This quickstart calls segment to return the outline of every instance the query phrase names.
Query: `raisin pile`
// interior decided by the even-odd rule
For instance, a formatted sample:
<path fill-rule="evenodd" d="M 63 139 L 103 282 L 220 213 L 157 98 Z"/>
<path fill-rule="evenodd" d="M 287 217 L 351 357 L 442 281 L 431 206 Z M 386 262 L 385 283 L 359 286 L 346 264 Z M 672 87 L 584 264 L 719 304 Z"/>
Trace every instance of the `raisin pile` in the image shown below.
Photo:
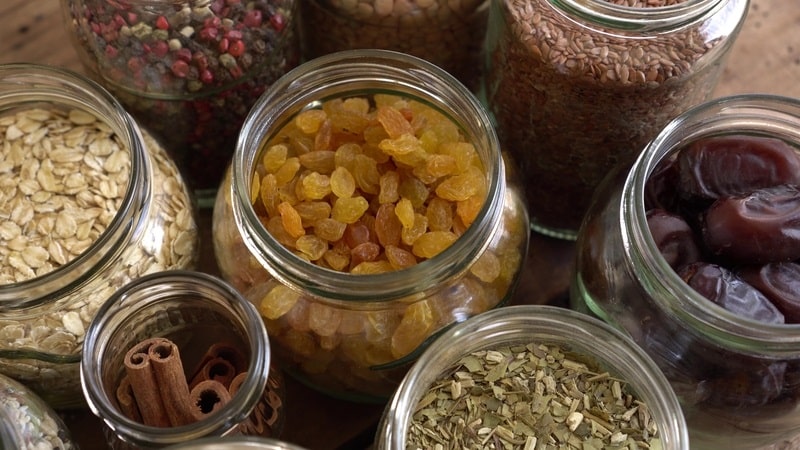
<path fill-rule="evenodd" d="M 738 315 L 768 323 L 800 323 L 800 157 L 796 148 L 777 138 L 747 135 L 725 135 L 700 139 L 681 148 L 674 157 L 661 163 L 648 180 L 645 203 L 648 224 L 655 243 L 669 264 L 690 287 L 716 304 Z"/>

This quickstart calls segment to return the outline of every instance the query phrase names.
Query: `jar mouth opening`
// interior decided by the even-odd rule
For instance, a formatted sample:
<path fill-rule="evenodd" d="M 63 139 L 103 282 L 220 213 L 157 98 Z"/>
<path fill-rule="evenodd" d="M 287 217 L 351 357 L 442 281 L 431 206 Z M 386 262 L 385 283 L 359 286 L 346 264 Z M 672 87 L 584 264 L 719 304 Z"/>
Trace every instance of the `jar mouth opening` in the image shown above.
<path fill-rule="evenodd" d="M 445 71 L 419 58 L 387 50 L 350 50 L 324 56 L 308 62 L 283 76 L 258 101 L 243 125 L 232 164 L 233 178 L 243 183 L 232 186 L 233 212 L 246 244 L 265 268 L 278 280 L 293 285 L 301 284 L 309 292 L 334 300 L 378 302 L 417 295 L 466 270 L 489 244 L 500 223 L 505 195 L 505 168 L 499 149 L 499 142 L 487 113 L 470 91 Z M 366 92 L 401 95 L 428 104 L 455 122 L 475 146 L 487 171 L 487 196 L 476 219 L 455 242 L 436 256 L 405 269 L 377 274 L 352 274 L 325 268 L 299 258 L 274 238 L 260 222 L 250 202 L 250 183 L 254 171 L 253 158 L 271 135 L 302 110 L 322 99 L 362 94 Z M 468 123 L 455 119 L 458 114 L 469 115 Z M 461 99 L 457 105 L 447 104 L 454 97 Z M 434 91 L 431 86 L 442 89 L 444 93 Z M 275 255 L 265 260 L 265 254 Z"/>
<path fill-rule="evenodd" d="M 686 0 L 669 5 L 648 7 L 637 7 L 617 4 L 606 0 L 548 0 L 553 4 L 565 11 L 592 24 L 620 31 L 658 32 L 663 31 L 673 31 L 698 22 L 714 14 L 726 4 L 727 0 Z"/>
<path fill-rule="evenodd" d="M 110 398 L 109 389 L 105 384 L 110 378 L 100 363 L 108 353 L 114 351 L 115 339 L 119 339 L 124 327 L 131 322 L 131 317 L 138 313 L 151 313 L 164 305 L 176 304 L 186 299 L 196 306 L 201 300 L 206 304 L 198 307 L 211 310 L 220 306 L 230 308 L 232 312 L 231 325 L 240 325 L 250 347 L 247 374 L 237 392 L 262 392 L 267 384 L 270 368 L 271 350 L 266 329 L 255 307 L 230 285 L 216 277 L 205 273 L 176 269 L 149 274 L 130 282 L 114 293 L 99 309 L 94 320 L 86 332 L 84 352 L 92 357 L 82 358 L 80 368 L 81 386 L 88 404 L 93 413 L 109 423 L 113 423 L 115 431 L 133 441 L 145 438 L 144 445 L 184 443 L 187 439 L 226 433 L 244 419 L 260 399 L 260 395 L 235 395 L 220 409 L 202 420 L 178 427 L 155 427 L 142 424 L 126 417 Z"/>
<path fill-rule="evenodd" d="M 84 282 L 92 275 L 92 268 L 101 267 L 117 257 L 124 249 L 124 237 L 138 232 L 139 224 L 135 219 L 139 210 L 146 209 L 149 203 L 150 179 L 148 175 L 150 168 L 146 159 L 141 132 L 136 123 L 117 100 L 101 86 L 77 73 L 61 68 L 29 63 L 0 64 L 0 83 L 11 86 L 14 92 L 0 95 L 0 109 L 17 109 L 21 105 L 32 105 L 51 104 L 58 108 L 68 108 L 81 110 L 94 116 L 102 123 L 112 128 L 113 133 L 119 136 L 128 150 L 130 157 L 130 175 L 116 212 L 104 231 L 83 252 L 47 273 L 15 283 L 0 285 L 0 310 L 13 309 L 16 313 L 25 315 L 25 309 L 55 301 Z M 63 356 L 50 354 L 49 358 L 59 360 Z M 68 359 L 76 357 L 72 355 L 64 358 Z"/>
<path fill-rule="evenodd" d="M 450 328 L 427 348 L 401 382 L 387 407 L 381 420 L 379 442 L 386 448 L 404 448 L 411 417 L 419 400 L 426 394 L 424 390 L 461 357 L 475 351 L 492 349 L 500 346 L 532 343 L 563 346 L 576 353 L 584 353 L 614 376 L 619 376 L 628 383 L 635 392 L 641 396 L 656 418 L 664 448 L 685 449 L 689 447 L 688 429 L 682 414 L 674 414 L 682 410 L 677 396 L 655 361 L 626 335 L 609 325 L 588 315 L 560 307 L 545 305 L 514 305 L 482 313 Z"/>
<path fill-rule="evenodd" d="M 659 162 L 671 155 L 679 148 L 701 137 L 730 134 L 744 134 L 778 136 L 793 143 L 800 153 L 800 100 L 774 95 L 744 94 L 725 97 L 698 105 L 677 117 L 667 125 L 640 155 L 629 172 L 623 188 L 620 224 L 623 236 L 630 236 L 630 242 L 625 246 L 635 264 L 641 263 L 641 267 L 650 273 L 656 282 L 642 284 L 660 307 L 706 333 L 723 345 L 736 347 L 746 352 L 755 349 L 760 353 L 791 351 L 800 341 L 800 324 L 770 324 L 746 318 L 728 311 L 690 288 L 660 254 L 647 225 L 645 205 L 645 183 Z"/>

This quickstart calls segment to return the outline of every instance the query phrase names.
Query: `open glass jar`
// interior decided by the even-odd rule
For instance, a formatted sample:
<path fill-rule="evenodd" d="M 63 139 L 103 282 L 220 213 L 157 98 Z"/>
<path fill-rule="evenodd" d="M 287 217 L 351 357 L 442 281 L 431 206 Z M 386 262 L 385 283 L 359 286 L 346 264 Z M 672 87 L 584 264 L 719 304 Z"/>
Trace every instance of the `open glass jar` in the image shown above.
<path fill-rule="evenodd" d="M 211 208 L 216 190 L 233 153 L 238 132 L 247 113 L 263 90 L 300 62 L 299 42 L 296 31 L 294 0 L 123 0 L 110 2 L 106 0 L 61 0 L 62 10 L 74 46 L 88 74 L 115 95 L 140 124 L 160 140 L 183 172 L 200 205 Z"/>
<path fill-rule="evenodd" d="M 667 122 L 690 107 L 709 98 L 722 72 L 727 55 L 738 34 L 747 12 L 748 0 L 619 1 L 601 0 L 500 0 L 493 2 L 490 14 L 486 95 L 489 107 L 495 117 L 500 141 L 521 167 L 533 230 L 561 238 L 574 239 L 596 186 L 616 164 L 630 163 Z"/>
<path fill-rule="evenodd" d="M 121 285 L 144 274 L 170 269 L 194 267 L 198 254 L 198 236 L 194 209 L 188 188 L 165 150 L 150 135 L 141 132 L 134 120 L 108 92 L 82 76 L 55 68 L 26 64 L 0 65 L 0 145 L 3 169 L 0 175 L 0 229 L 0 270 L 0 372 L 24 383 L 54 407 L 83 405 L 78 372 L 85 332 L 100 305 Z"/>
<path fill-rule="evenodd" d="M 753 449 L 787 440 L 800 433 L 800 414 L 797 377 L 800 364 L 800 329 L 797 325 L 764 323 L 735 314 L 710 301 L 686 283 L 661 253 L 648 224 L 646 200 L 652 192 L 646 187 L 661 163 L 668 161 L 683 147 L 702 138 L 733 135 L 743 135 L 778 138 L 800 153 L 800 104 L 797 100 L 770 96 L 744 95 L 717 99 L 690 110 L 669 123 L 635 162 L 629 172 L 622 170 L 607 179 L 597 197 L 580 232 L 577 247 L 576 275 L 571 288 L 571 306 L 594 314 L 627 332 L 657 363 L 673 386 L 680 400 L 689 428 L 693 449 Z M 722 174 L 727 180 L 747 176 L 745 172 Z"/>
<path fill-rule="evenodd" d="M 622 439 L 615 444 L 624 449 L 624 439 L 634 439 L 665 450 L 686 450 L 690 448 L 686 426 L 678 401 L 668 382 L 652 359 L 627 336 L 599 320 L 564 308 L 541 305 L 506 306 L 475 316 L 450 328 L 426 349 L 401 383 L 385 410 L 378 428 L 375 444 L 377 450 L 417 448 L 432 448 L 437 439 L 450 440 L 444 432 L 466 439 L 469 435 L 499 443 L 506 448 L 541 448 L 556 441 L 571 448 L 614 448 L 613 439 Z M 608 393 L 614 379 L 619 383 L 618 399 L 628 396 L 631 403 L 621 409 L 631 412 L 627 416 L 607 411 L 605 430 L 592 423 L 605 407 L 619 408 L 624 402 L 602 400 Z M 614 426 L 626 429 L 627 437 L 615 436 Z M 570 425 L 548 426 L 548 421 Z M 421 443 L 430 438 L 427 446 Z"/>
<path fill-rule="evenodd" d="M 84 393 L 92 411 L 103 420 L 109 445 L 115 449 L 161 448 L 202 438 L 244 435 L 262 437 L 278 437 L 282 431 L 285 415 L 284 387 L 281 372 L 271 364 L 271 353 L 268 336 L 255 308 L 222 279 L 198 272 L 176 270 L 157 273 L 137 279 L 120 289 L 102 306 L 87 333 L 85 354 L 81 366 L 81 377 Z M 127 354 L 140 343 L 155 338 L 166 339 L 176 346 L 182 369 L 176 374 L 191 391 L 178 383 L 171 393 L 162 391 L 163 379 L 156 370 L 156 362 L 151 353 L 149 365 L 157 375 L 159 393 L 142 391 L 136 375 L 131 372 Z M 160 407 L 170 420 L 180 420 L 179 424 L 147 422 L 147 412 Z M 185 421 L 178 417 L 187 412 L 173 411 L 166 402 L 171 400 L 177 405 L 194 408 L 202 414 Z M 216 380 L 223 387 L 205 387 L 195 380 Z M 193 402 L 188 405 L 180 393 L 186 393 Z M 230 370 L 223 370 L 219 360 L 224 360 Z"/>
<path fill-rule="evenodd" d="M 12 379 L 0 374 L 0 448 L 7 449 L 35 449 L 44 448 L 58 450 L 69 450 L 75 448 L 68 429 L 56 412 L 36 394 L 26 387 Z"/>
<path fill-rule="evenodd" d="M 382 50 L 356 50 L 320 57 L 289 73 L 260 99 L 245 123 L 230 172 L 218 195 L 213 222 L 215 255 L 223 277 L 257 305 L 269 331 L 275 353 L 288 373 L 331 395 L 362 401 L 385 401 L 428 339 L 450 324 L 505 303 L 510 297 L 524 261 L 528 242 L 527 217 L 520 191 L 508 173 L 487 114 L 471 93 L 447 73 L 425 61 L 408 55 Z M 463 193 L 469 193 L 463 202 L 447 202 L 420 178 L 427 178 L 419 164 L 428 161 L 451 159 L 451 169 L 470 174 Z M 411 253 L 412 244 L 430 250 L 428 244 L 445 240 L 450 245 L 426 257 Z M 417 172 L 382 153 L 381 144 L 389 151 L 402 148 L 400 157 L 419 168 Z M 456 151 L 446 158 L 434 158 L 419 143 L 424 141 L 443 152 Z M 391 140 L 380 120 L 408 129 Z M 312 128 L 319 138 L 295 131 L 283 133 L 285 126 Z M 300 169 L 298 165 L 323 161 L 327 152 L 328 168 Z M 324 193 L 314 201 L 293 199 L 294 195 L 314 196 L 318 187 Z M 293 182 L 284 177 L 285 171 L 303 174 Z M 418 137 L 408 120 L 415 123 L 424 137 Z M 330 136 L 318 131 L 340 127 Z M 268 217 L 270 209 L 285 214 Z M 318 118 L 330 113 L 328 124 Z M 410 222 L 400 223 L 398 211 Z M 307 245 L 323 239 L 322 247 Z"/>

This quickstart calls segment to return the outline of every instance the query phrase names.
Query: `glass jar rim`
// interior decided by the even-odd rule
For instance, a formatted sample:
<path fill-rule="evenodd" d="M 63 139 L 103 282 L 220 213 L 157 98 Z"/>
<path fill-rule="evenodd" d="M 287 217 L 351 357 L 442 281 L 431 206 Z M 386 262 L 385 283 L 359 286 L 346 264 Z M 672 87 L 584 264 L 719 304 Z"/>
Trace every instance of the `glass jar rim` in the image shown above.
<path fill-rule="evenodd" d="M 670 5 L 643 8 L 616 4 L 606 0 L 547 0 L 554 6 L 591 24 L 619 31 L 651 32 L 655 33 L 676 31 L 703 21 L 714 15 L 726 5 L 730 0 L 687 0 Z"/>
<path fill-rule="evenodd" d="M 617 370 L 638 394 L 654 399 L 657 404 L 647 404 L 656 416 L 665 449 L 689 449 L 688 430 L 679 401 L 668 380 L 652 358 L 628 336 L 604 322 L 587 315 L 566 308 L 549 305 L 514 305 L 487 311 L 457 324 L 448 329 L 429 346 L 407 373 L 384 411 L 378 436 L 380 448 L 403 448 L 413 408 L 424 393 L 418 389 L 433 382 L 437 376 L 460 356 L 477 350 L 488 349 L 498 345 L 535 341 L 549 344 L 557 343 L 588 352 L 601 366 Z"/>
<path fill-rule="evenodd" d="M 485 249 L 499 229 L 506 192 L 505 171 L 498 139 L 487 112 L 471 92 L 451 75 L 423 59 L 390 50 L 347 50 L 316 58 L 292 70 L 275 83 L 260 97 L 243 124 L 232 161 L 232 177 L 242 183 L 231 183 L 232 208 L 234 217 L 247 247 L 272 276 L 286 284 L 294 286 L 302 285 L 304 290 L 331 299 L 349 301 L 381 302 L 419 294 L 427 288 L 436 286 L 457 274 L 464 272 Z M 473 142 L 482 157 L 487 173 L 487 196 L 476 219 L 457 240 L 435 257 L 405 269 L 378 274 L 354 275 L 325 268 L 301 259 L 280 243 L 262 226 L 250 202 L 250 184 L 254 168 L 253 161 L 261 146 L 275 130 L 284 125 L 278 120 L 287 120 L 308 105 L 325 98 L 380 90 L 386 93 L 413 95 L 415 99 L 423 99 L 448 116 L 464 130 L 465 123 L 452 117 L 460 112 L 473 121 L 471 125 L 481 134 L 484 142 Z M 443 98 L 448 95 L 458 97 L 460 109 L 446 104 Z M 435 93 L 432 86 L 446 91 Z"/>
<path fill-rule="evenodd" d="M 641 283 L 658 305 L 724 347 L 734 347 L 744 352 L 769 353 L 779 356 L 789 354 L 795 357 L 800 338 L 800 325 L 770 324 L 748 319 L 727 311 L 688 287 L 660 254 L 647 226 L 645 206 L 645 184 L 658 163 L 679 146 L 702 136 L 736 133 L 751 133 L 762 134 L 774 132 L 791 134 L 796 144 L 800 144 L 800 99 L 768 94 L 740 94 L 718 98 L 699 105 L 672 119 L 650 143 L 635 161 L 624 182 L 619 219 L 625 250 L 634 273 L 645 272 L 652 283 Z"/>
<path fill-rule="evenodd" d="M 99 120 L 112 127 L 128 147 L 131 162 L 130 177 L 119 207 L 108 226 L 88 248 L 65 264 L 43 275 L 16 283 L 0 285 L 0 309 L 12 309 L 23 315 L 26 309 L 56 301 L 62 296 L 84 283 L 91 275 L 93 268 L 102 267 L 117 258 L 125 248 L 126 241 L 134 234 L 141 232 L 139 222 L 136 217 L 149 208 L 151 185 L 150 168 L 139 127 L 118 101 L 99 84 L 73 71 L 57 67 L 33 63 L 0 64 L 0 84 L 18 86 L 14 93 L 0 93 L 0 109 L 12 102 L 51 102 L 59 105 L 78 108 L 91 113 Z M 35 357 L 56 362 L 76 362 L 77 355 L 54 355 L 45 353 Z M 20 353 L 32 353 L 20 349 Z"/>

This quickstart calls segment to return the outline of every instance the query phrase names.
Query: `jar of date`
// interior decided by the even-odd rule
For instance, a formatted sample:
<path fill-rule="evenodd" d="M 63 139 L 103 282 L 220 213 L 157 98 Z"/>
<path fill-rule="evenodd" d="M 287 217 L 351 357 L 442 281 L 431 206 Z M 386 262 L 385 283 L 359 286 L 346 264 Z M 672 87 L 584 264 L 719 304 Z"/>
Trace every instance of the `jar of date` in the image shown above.
<path fill-rule="evenodd" d="M 55 408 L 84 406 L 78 370 L 86 332 L 99 307 L 116 289 L 134 278 L 163 270 L 195 267 L 199 254 L 198 231 L 191 194 L 175 164 L 157 140 L 139 128 L 136 122 L 105 89 L 81 75 L 52 67 L 28 64 L 0 65 L 0 262 L 0 372 L 25 384 Z"/>
<path fill-rule="evenodd" d="M 524 183 L 533 230 L 547 235 L 574 240 L 595 189 L 605 175 L 618 163 L 631 163 L 651 139 L 673 118 L 690 107 L 709 99 L 723 69 L 728 54 L 739 32 L 748 8 L 748 0 L 505 0 L 493 2 L 490 17 L 486 78 L 487 104 L 494 115 L 501 144 L 510 152 L 525 175 Z"/>
<path fill-rule="evenodd" d="M 257 306 L 269 332 L 275 355 L 289 374 L 332 396 L 363 402 L 385 402 L 427 341 L 450 324 L 507 303 L 516 284 L 528 245 L 528 221 L 522 196 L 501 153 L 487 113 L 471 93 L 446 72 L 417 57 L 384 50 L 351 50 L 321 57 L 304 64 L 274 85 L 259 101 L 245 122 L 231 168 L 215 203 L 213 223 L 214 249 L 222 275 Z"/>
<path fill-rule="evenodd" d="M 238 132 L 247 113 L 263 90 L 300 62 L 299 39 L 296 32 L 295 4 L 292 0 L 128 0 L 110 2 L 106 0 L 61 0 L 61 7 L 72 42 L 88 75 L 113 93 L 141 125 L 161 141 L 184 174 L 201 207 L 213 207 L 214 195 L 233 152 Z"/>
<path fill-rule="evenodd" d="M 449 72 L 474 92 L 479 92 L 483 71 L 483 46 L 488 24 L 489 0 L 471 0 L 455 1 L 439 0 L 421 1 L 395 0 L 300 0 L 302 18 L 300 22 L 302 52 L 305 60 L 340 51 L 355 49 L 383 49 L 406 53 L 426 60 Z"/>
<path fill-rule="evenodd" d="M 644 150 L 631 166 L 622 165 L 603 182 L 579 232 L 575 275 L 571 288 L 571 306 L 601 318 L 626 332 L 653 357 L 677 392 L 689 429 L 693 449 L 752 449 L 783 444 L 800 434 L 800 342 L 797 293 L 800 253 L 797 229 L 800 216 L 800 100 L 755 94 L 720 98 L 694 107 L 671 121 Z"/>
<path fill-rule="evenodd" d="M 218 277 L 195 271 L 174 270 L 151 274 L 130 282 L 115 292 L 101 307 L 87 332 L 84 357 L 81 362 L 81 381 L 89 408 L 103 423 L 103 431 L 109 448 L 116 450 L 151 449 L 189 443 L 199 439 L 219 439 L 225 436 L 235 439 L 254 438 L 275 439 L 281 434 L 286 416 L 284 382 L 281 371 L 272 363 L 269 338 L 255 308 L 231 286 Z"/>

